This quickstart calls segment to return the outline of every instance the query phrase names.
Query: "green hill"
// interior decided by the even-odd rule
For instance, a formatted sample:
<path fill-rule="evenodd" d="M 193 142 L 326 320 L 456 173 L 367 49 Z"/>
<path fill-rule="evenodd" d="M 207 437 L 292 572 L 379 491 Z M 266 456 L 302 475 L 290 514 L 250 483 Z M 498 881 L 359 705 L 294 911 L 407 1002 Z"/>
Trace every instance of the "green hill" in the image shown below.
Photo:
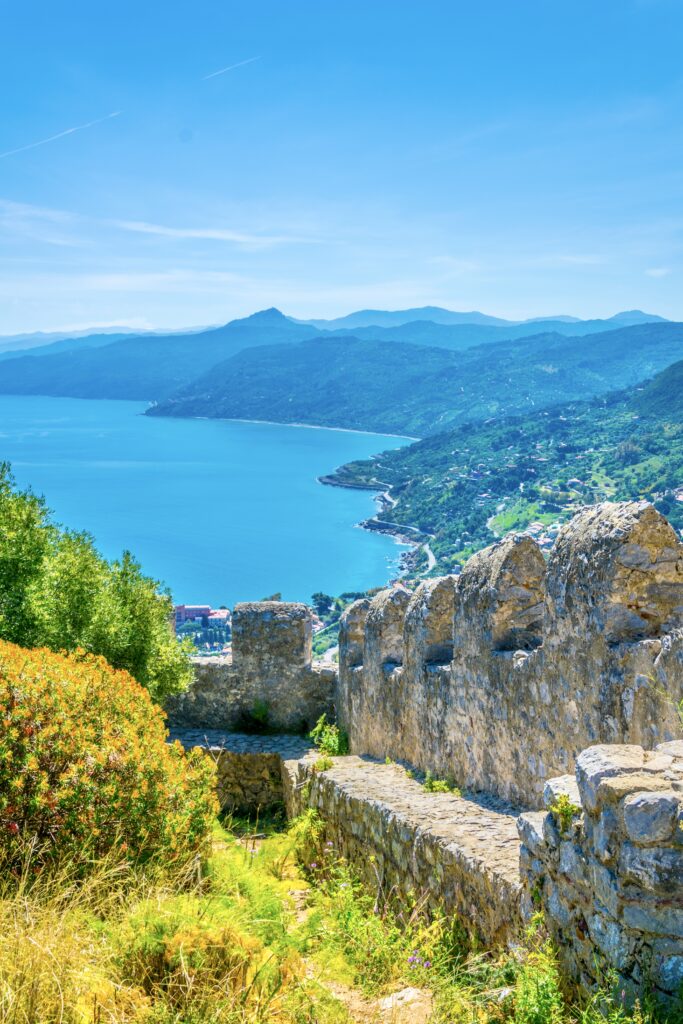
<path fill-rule="evenodd" d="M 654 501 L 680 531 L 683 525 L 683 474 L 683 360 L 659 373 L 651 382 L 587 402 L 568 403 L 521 416 L 474 423 L 436 435 L 405 448 L 385 452 L 373 459 L 342 466 L 328 481 L 333 483 L 382 490 L 389 488 L 397 503 L 391 511 L 391 522 L 414 527 L 434 537 L 430 544 L 437 558 L 436 573 L 450 571 L 472 552 L 510 531 L 532 528 L 546 546 L 552 542 L 556 526 L 585 504 L 606 500 L 645 498 Z"/>
<path fill-rule="evenodd" d="M 352 338 L 315 338 L 296 345 L 252 348 L 216 365 L 149 411 L 155 415 L 258 419 L 342 427 L 422 437 L 465 422 L 520 412 L 569 400 L 590 397 L 642 381 L 683 356 L 683 324 L 647 323 L 585 337 L 565 337 L 551 333 L 454 352 L 434 347 Z"/>
<path fill-rule="evenodd" d="M 665 372 L 659 374 L 634 395 L 633 406 L 643 416 L 656 417 L 669 421 L 677 419 L 683 423 L 683 361 L 670 366 Z"/>
<path fill-rule="evenodd" d="M 387 363 L 409 363 L 409 358 L 391 349 L 395 343 L 465 352 L 467 361 L 483 362 L 473 346 L 508 345 L 510 355 L 528 350 L 532 355 L 563 341 L 560 335 L 610 334 L 612 328 L 639 316 L 645 328 L 653 318 L 637 311 L 620 315 L 612 320 L 568 322 L 563 319 L 531 321 L 523 324 L 508 323 L 482 314 L 460 314 L 429 307 L 395 313 L 376 313 L 385 326 L 362 325 L 350 330 L 347 324 L 376 317 L 370 310 L 328 324 L 329 328 L 342 324 L 344 329 L 324 330 L 314 324 L 295 321 L 273 308 L 216 328 L 167 334 L 89 335 L 51 340 L 22 352 L 8 351 L 0 354 L 0 393 L 149 400 L 158 402 L 198 380 L 193 397 L 210 392 L 219 405 L 225 399 L 201 379 L 216 365 L 248 349 L 310 340 L 320 336 L 330 339 L 358 339 L 383 343 L 388 347 L 373 354 L 367 349 L 362 373 L 379 368 L 382 376 L 396 376 Z M 433 428 L 431 410 L 422 401 L 423 412 L 411 401 L 403 424 L 397 424 L 396 409 L 383 410 L 377 400 L 372 407 L 330 410 L 330 416 L 346 415 L 350 426 L 353 421 L 371 428 L 370 417 L 393 424 L 376 429 L 427 431 Z M 302 376 L 301 361 L 294 357 L 288 371 L 299 376 L 299 390 L 309 392 L 306 376 L 311 375 L 314 386 L 331 378 L 317 359 L 307 354 Z M 544 395 L 548 390 L 554 400 L 599 392 L 605 387 L 578 380 L 578 389 L 532 384 L 532 391 Z M 475 415 L 495 415 L 499 405 L 486 382 L 476 397 Z M 261 373 L 269 362 L 274 382 L 263 391 L 269 404 L 273 391 L 286 384 L 286 362 L 283 376 L 270 356 L 264 354 Z M 504 395 L 500 409 L 525 408 L 524 397 L 513 401 Z M 438 357 L 414 353 L 413 360 L 436 368 Z M 291 403 L 305 406 L 305 413 L 315 406 L 315 402 L 293 394 Z M 229 369 L 227 381 L 222 368 L 218 375 L 226 392 L 231 390 Z M 506 347 L 497 348 L 496 360 L 506 359 Z M 641 377 L 665 364 L 655 362 Z M 386 390 L 384 404 L 393 404 L 391 395 Z M 454 418 L 444 420 L 440 425 L 458 421 L 457 410 Z M 36 340 L 27 335 L 24 343 L 33 345 Z M 316 422 L 305 415 L 298 415 L 305 422 Z M 339 377 L 339 387 L 344 387 L 344 374 Z M 446 371 L 455 364 L 443 362 Z M 12 347 L 17 339 L 6 339 Z M 657 326 L 672 327 L 664 321 Z M 264 419 L 262 411 L 253 414 Z M 200 415 L 218 415 L 210 411 Z"/>

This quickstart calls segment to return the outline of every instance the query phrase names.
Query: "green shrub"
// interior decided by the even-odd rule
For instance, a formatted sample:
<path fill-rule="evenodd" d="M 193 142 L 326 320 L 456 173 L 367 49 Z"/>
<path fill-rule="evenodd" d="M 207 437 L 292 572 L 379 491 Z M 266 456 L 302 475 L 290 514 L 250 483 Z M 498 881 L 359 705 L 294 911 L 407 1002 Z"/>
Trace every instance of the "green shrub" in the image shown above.
<path fill-rule="evenodd" d="M 319 719 L 309 736 L 321 752 L 331 757 L 348 755 L 349 750 L 348 735 L 335 724 L 329 723 L 324 713 Z"/>
<path fill-rule="evenodd" d="M 516 982 L 514 996 L 514 1024 L 560 1024 L 565 1016 L 564 1002 L 561 993 L 559 973 L 556 962 L 548 945 L 544 945 L 539 949 L 528 954 L 521 967 Z"/>
<path fill-rule="evenodd" d="M 112 666 L 128 670 L 158 700 L 184 689 L 191 680 L 192 670 L 188 656 L 192 649 L 189 641 L 178 642 L 171 626 L 173 608 L 170 595 L 154 580 L 145 576 L 131 554 L 125 551 L 120 560 L 109 563 L 99 555 L 89 534 L 61 530 L 52 523 L 44 500 L 28 492 L 17 492 L 7 464 L 0 464 L 0 638 L 25 647 L 45 646 L 55 651 L 82 649 L 104 656 Z"/>
<path fill-rule="evenodd" d="M 581 807 L 573 803 L 570 798 L 566 793 L 562 793 L 557 796 L 554 804 L 550 807 L 550 811 L 554 818 L 562 834 L 568 833 L 574 819 L 581 814 Z"/>
<path fill-rule="evenodd" d="M 429 792 L 448 792 L 460 796 L 460 791 L 453 780 L 449 779 L 441 779 L 435 778 L 429 770 L 426 773 L 423 785 L 425 790 Z"/>
<path fill-rule="evenodd" d="M 44 649 L 28 650 L 0 641 L 0 857 L 16 871 L 30 846 L 35 864 L 69 859 L 84 865 L 111 853 L 140 863 L 158 857 L 168 864 L 204 850 L 215 813 L 214 766 L 198 749 L 186 754 L 178 743 L 167 745 L 164 713 L 153 704 L 148 692 L 126 672 L 112 669 L 103 659 L 81 652 L 63 656 Z"/>
<path fill-rule="evenodd" d="M 308 869 L 310 865 L 320 863 L 324 842 L 324 822 L 316 810 L 310 807 L 290 823 L 288 830 L 292 845 L 292 850 L 296 859 L 303 868 Z"/>

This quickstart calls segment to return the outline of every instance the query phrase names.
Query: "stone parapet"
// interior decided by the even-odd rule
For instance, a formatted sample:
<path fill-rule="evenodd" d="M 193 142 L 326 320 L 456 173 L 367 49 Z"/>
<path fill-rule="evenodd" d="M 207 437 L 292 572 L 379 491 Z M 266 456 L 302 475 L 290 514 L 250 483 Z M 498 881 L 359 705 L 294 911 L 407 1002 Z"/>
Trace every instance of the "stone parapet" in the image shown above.
<path fill-rule="evenodd" d="M 424 582 L 413 594 L 399 585 L 353 605 L 343 614 L 336 707 L 354 753 L 408 761 L 423 770 L 454 777 L 462 788 L 496 794 L 523 807 L 540 807 L 545 780 L 573 771 L 578 752 L 595 743 L 637 743 L 647 748 L 683 735 L 676 707 L 683 698 L 683 546 L 667 521 L 646 501 L 587 507 L 562 529 L 547 563 L 532 538 L 512 536 L 470 558 L 459 576 Z"/>
<path fill-rule="evenodd" d="M 473 801 L 450 793 L 430 793 L 399 766 L 382 764 L 353 756 L 334 759 L 333 767 L 323 773 L 313 771 L 313 757 L 284 763 L 286 806 L 291 817 L 311 806 L 318 811 L 324 824 L 325 836 L 371 889 L 404 901 L 423 899 L 429 908 L 455 915 L 471 937 L 489 947 L 500 947 L 518 940 L 521 934 L 519 851 L 515 812 L 498 800 Z"/>
<path fill-rule="evenodd" d="M 337 674 L 335 666 L 311 661 L 312 612 L 305 604 L 280 602 L 237 604 L 234 611 L 232 655 L 224 658 L 196 658 L 194 680 L 186 692 L 167 701 L 166 709 L 171 727 L 234 730 L 264 729 L 297 732 L 307 732 L 323 713 L 333 718 Z"/>
<path fill-rule="evenodd" d="M 547 811 L 521 815 L 519 822 L 521 872 L 526 892 L 525 913 L 540 909 L 558 950 L 565 976 L 579 989 L 587 992 L 601 985 L 614 986 L 631 1001 L 650 987 L 662 1001 L 675 1001 L 683 986 L 683 741 L 662 744 L 650 753 L 635 745 L 592 746 L 577 758 L 576 781 L 567 777 L 547 783 L 545 795 Z"/>

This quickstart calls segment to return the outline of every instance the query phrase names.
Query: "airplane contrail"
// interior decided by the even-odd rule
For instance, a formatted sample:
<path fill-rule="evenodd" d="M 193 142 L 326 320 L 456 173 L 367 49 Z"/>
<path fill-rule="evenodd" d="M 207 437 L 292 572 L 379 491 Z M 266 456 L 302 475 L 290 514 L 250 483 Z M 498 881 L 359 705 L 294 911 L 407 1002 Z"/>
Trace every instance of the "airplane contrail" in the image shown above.
<path fill-rule="evenodd" d="M 226 67 L 204 76 L 203 75 L 203 80 L 207 80 L 225 73 L 240 67 L 251 63 L 260 59 L 260 56 L 257 56 L 244 60 Z"/>
<path fill-rule="evenodd" d="M 7 151 L 0 153 L 0 159 L 2 159 L 46 144 L 72 134 L 99 124 L 111 119 L 119 116 L 122 111 L 116 111 L 102 117 L 81 125 L 70 128 L 47 138 Z"/>

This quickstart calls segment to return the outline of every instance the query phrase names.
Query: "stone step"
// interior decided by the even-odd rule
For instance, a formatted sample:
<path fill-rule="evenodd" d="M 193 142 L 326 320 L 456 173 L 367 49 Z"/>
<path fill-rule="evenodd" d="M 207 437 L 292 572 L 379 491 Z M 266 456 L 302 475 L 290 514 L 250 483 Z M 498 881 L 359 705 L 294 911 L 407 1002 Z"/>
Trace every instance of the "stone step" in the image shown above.
<path fill-rule="evenodd" d="M 199 747 L 215 760 L 217 771 L 217 795 L 221 811 L 228 813 L 251 813 L 268 810 L 283 804 L 285 799 L 282 765 L 285 761 L 304 758 L 311 750 L 311 742 L 300 736 L 288 734 L 268 735 L 241 734 L 209 729 L 171 729 L 170 740 L 179 740 L 185 748 Z"/>
<path fill-rule="evenodd" d="M 284 760 L 301 758 L 313 750 L 310 740 L 300 735 L 288 734 L 275 734 L 269 735 L 238 733 L 215 729 L 187 728 L 170 728 L 170 740 L 179 740 L 187 750 L 195 746 L 215 751 L 227 751 L 235 755 L 250 754 L 277 754 Z"/>

